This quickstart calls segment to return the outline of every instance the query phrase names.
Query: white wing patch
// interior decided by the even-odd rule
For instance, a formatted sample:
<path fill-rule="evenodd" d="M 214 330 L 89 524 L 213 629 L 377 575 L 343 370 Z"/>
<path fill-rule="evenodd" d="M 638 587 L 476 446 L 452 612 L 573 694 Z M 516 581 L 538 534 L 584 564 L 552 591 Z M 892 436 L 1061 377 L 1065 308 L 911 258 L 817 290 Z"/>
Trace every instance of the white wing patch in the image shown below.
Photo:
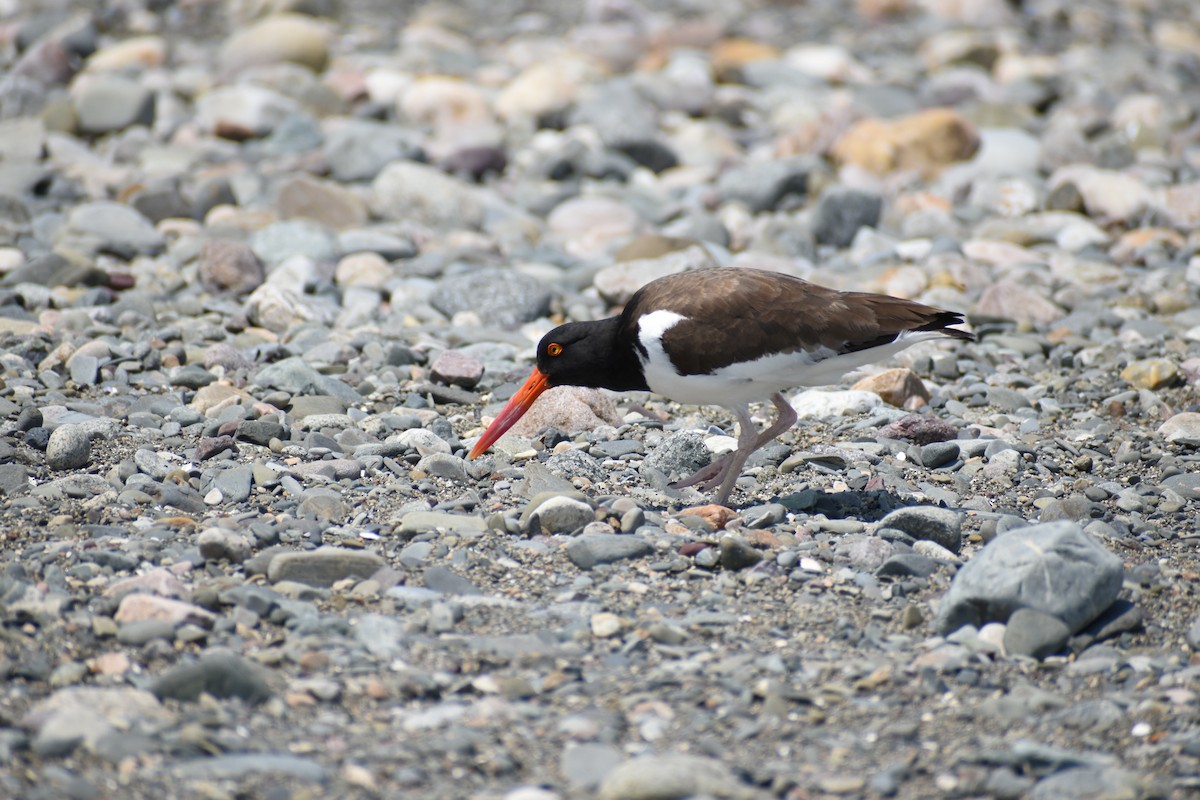
<path fill-rule="evenodd" d="M 655 343 L 661 352 L 661 339 L 665 332 L 678 323 L 689 318 L 674 312 L 664 309 L 660 309 L 640 317 L 638 321 L 638 339 L 649 352 L 651 342 Z"/>
<path fill-rule="evenodd" d="M 688 318 L 672 311 L 658 310 L 639 318 L 638 339 L 647 355 L 640 355 L 644 376 L 651 391 L 681 403 L 732 407 L 768 398 L 771 394 L 797 387 L 823 386 L 840 382 L 845 375 L 868 364 L 888 358 L 918 342 L 944 337 L 938 332 L 906 332 L 884 345 L 840 355 L 828 347 L 767 355 L 753 361 L 732 364 L 705 375 L 680 375 L 662 346 L 662 337 L 671 327 Z"/>

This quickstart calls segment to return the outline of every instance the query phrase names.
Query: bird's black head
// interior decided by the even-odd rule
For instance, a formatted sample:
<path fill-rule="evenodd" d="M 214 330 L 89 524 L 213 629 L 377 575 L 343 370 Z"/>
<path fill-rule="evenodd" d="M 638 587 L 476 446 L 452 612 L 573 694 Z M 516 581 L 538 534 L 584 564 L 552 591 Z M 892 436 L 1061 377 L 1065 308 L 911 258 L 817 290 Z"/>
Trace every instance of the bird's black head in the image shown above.
<path fill-rule="evenodd" d="M 604 320 L 563 324 L 546 334 L 539 343 L 537 353 L 537 367 L 546 375 L 549 386 L 568 385 L 610 389 L 618 391 L 647 389 L 640 365 L 631 342 L 625 342 L 618 334 L 620 318 L 613 317 Z"/>

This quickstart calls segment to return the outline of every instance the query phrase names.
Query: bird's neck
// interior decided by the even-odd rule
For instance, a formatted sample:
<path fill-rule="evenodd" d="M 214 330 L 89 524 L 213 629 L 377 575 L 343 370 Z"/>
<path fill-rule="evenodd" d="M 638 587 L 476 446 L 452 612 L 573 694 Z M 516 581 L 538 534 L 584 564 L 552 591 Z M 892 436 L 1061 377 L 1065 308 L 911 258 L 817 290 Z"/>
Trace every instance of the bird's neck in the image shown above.
<path fill-rule="evenodd" d="M 636 328 L 630 326 L 622 315 L 589 323 L 595 326 L 594 340 L 598 346 L 594 356 L 590 361 L 588 374 L 582 376 L 583 382 L 577 385 L 605 388 L 616 391 L 648 391 L 649 387 L 642 372 L 640 355 L 636 348 Z"/>

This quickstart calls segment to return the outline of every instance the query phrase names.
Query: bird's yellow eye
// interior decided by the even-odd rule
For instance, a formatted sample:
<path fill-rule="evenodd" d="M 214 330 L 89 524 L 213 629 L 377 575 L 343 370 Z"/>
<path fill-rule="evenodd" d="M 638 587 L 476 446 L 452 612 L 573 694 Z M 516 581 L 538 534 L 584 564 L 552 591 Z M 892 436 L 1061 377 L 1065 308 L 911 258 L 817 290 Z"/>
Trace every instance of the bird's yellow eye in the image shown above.
<path fill-rule="evenodd" d="M 548 355 L 553 356 L 551 357 L 560 355 L 563 351 L 562 345 L 558 343 L 551 343 L 547 348 Z"/>

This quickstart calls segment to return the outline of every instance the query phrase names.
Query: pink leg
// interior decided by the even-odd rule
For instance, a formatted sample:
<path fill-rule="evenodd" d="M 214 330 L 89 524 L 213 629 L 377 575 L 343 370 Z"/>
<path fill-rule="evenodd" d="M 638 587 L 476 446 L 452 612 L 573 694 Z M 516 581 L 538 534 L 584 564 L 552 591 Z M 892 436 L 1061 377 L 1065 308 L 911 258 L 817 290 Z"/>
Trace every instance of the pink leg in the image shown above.
<path fill-rule="evenodd" d="M 729 460 L 730 454 L 726 453 L 716 459 L 687 477 L 670 485 L 674 488 L 683 488 L 718 479 L 723 474 L 725 466 Z M 702 488 L 706 491 L 712 486 L 706 486 Z"/>
<path fill-rule="evenodd" d="M 781 393 L 774 393 L 771 398 L 777 413 L 775 421 L 760 434 L 755 435 L 755 430 L 747 407 L 733 409 L 739 424 L 738 448 L 733 452 L 724 455 L 690 476 L 672 485 L 675 489 L 700 484 L 703 491 L 709 491 L 721 485 L 713 502 L 723 505 L 727 502 L 741 469 L 751 454 L 776 438 L 791 427 L 798 420 L 794 410 Z"/>

